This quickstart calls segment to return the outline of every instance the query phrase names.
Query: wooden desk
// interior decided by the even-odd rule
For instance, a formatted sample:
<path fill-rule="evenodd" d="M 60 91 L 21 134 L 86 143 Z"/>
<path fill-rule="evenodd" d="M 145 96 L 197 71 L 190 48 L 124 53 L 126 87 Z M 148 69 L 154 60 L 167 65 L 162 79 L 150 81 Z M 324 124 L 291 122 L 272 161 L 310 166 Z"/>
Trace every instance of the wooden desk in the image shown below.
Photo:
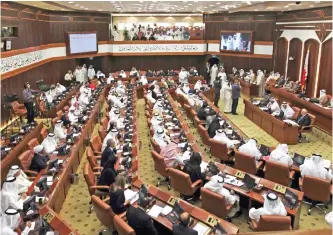
<path fill-rule="evenodd" d="M 250 199 L 260 203 L 263 204 L 264 202 L 262 195 L 268 192 L 269 191 L 273 191 L 279 196 L 283 198 L 283 194 L 276 192 L 273 189 L 276 184 L 276 183 L 273 182 L 266 179 L 252 175 L 250 176 L 256 179 L 260 179 L 259 183 L 263 185 L 265 187 L 259 192 L 252 191 L 248 193 L 244 190 L 238 187 L 232 185 L 226 184 L 224 185 L 226 188 L 234 190 L 236 193 L 244 196 Z M 298 229 L 299 227 L 299 223 L 301 212 L 301 203 L 303 199 L 304 193 L 291 188 L 287 188 L 297 194 L 298 196 L 299 203 L 297 207 L 292 209 L 286 207 L 287 213 L 291 216 L 292 220 L 292 225 L 293 229 Z M 219 163 L 215 163 L 221 171 L 227 174 L 234 176 L 237 174 L 235 173 L 241 170 L 239 170 Z M 251 202 L 250 205 L 251 207 Z"/>
<path fill-rule="evenodd" d="M 218 219 L 218 220 L 227 232 L 227 234 L 237 234 L 239 231 L 238 227 L 209 213 L 206 211 L 178 198 L 177 199 L 179 204 L 183 207 L 185 211 L 189 213 L 194 220 L 194 223 L 192 223 L 191 227 L 194 227 L 199 221 L 209 226 L 207 222 L 208 218 L 211 217 Z M 172 196 L 167 192 L 163 191 L 159 189 L 154 186 L 149 186 L 148 190 L 149 194 L 153 196 L 156 200 L 156 205 L 163 207 L 168 205 L 168 201 Z M 159 216 L 153 219 L 164 226 L 170 230 L 172 230 L 172 223 L 165 217 Z M 140 188 L 143 183 L 141 180 L 136 180 L 138 181 L 133 182 L 133 187 Z"/>
<path fill-rule="evenodd" d="M 14 165 L 20 165 L 19 159 L 18 158 L 24 151 L 28 149 L 28 145 L 27 144 L 31 138 L 37 138 L 40 142 L 40 132 L 43 126 L 42 122 L 36 126 L 36 127 L 23 137 L 22 141 L 19 142 L 16 146 L 12 148 L 5 158 L 1 161 L 1 183 L 5 180 L 11 166 Z"/>
<path fill-rule="evenodd" d="M 327 109 L 305 100 L 298 97 L 297 94 L 292 93 L 282 88 L 275 88 L 271 86 L 271 87 L 268 88 L 271 92 L 272 95 L 277 98 L 281 101 L 285 101 L 289 102 L 293 106 L 295 106 L 301 108 L 305 108 L 309 111 L 308 112 L 316 116 L 316 121 L 314 125 L 318 127 L 329 134 L 332 135 L 332 109 Z"/>
<path fill-rule="evenodd" d="M 259 86 L 255 84 L 251 84 L 243 80 L 238 78 L 232 74 L 229 74 L 228 77 L 233 81 L 237 79 L 239 80 L 241 87 L 241 92 L 247 96 L 249 97 L 252 96 L 258 96 L 258 90 Z"/>
<path fill-rule="evenodd" d="M 262 110 L 258 107 L 252 104 L 251 102 L 244 99 L 243 101 L 245 105 L 244 116 L 245 116 L 271 135 L 281 143 L 289 144 L 294 145 L 298 143 L 298 127 L 293 127 L 280 120 L 266 112 Z"/>

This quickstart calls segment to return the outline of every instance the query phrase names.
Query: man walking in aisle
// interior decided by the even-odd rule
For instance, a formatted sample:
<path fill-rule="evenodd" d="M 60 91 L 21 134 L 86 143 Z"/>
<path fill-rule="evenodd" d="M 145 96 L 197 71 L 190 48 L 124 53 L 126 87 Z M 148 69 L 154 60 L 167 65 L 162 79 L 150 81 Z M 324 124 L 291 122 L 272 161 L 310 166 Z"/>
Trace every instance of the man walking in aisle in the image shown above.
<path fill-rule="evenodd" d="M 236 111 L 237 111 L 238 101 L 240 97 L 240 89 L 239 80 L 236 79 L 234 82 L 234 84 L 232 86 L 232 114 L 234 115 L 238 115 Z"/>

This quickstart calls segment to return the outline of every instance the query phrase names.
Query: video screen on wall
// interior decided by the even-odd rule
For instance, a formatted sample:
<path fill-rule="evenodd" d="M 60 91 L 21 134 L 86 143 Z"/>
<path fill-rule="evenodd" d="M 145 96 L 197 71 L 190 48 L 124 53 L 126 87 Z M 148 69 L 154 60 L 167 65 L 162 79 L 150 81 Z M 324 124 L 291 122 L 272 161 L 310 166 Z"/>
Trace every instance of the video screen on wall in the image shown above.
<path fill-rule="evenodd" d="M 97 32 L 72 32 L 68 33 L 68 41 L 67 54 L 73 54 L 92 53 L 97 53 L 98 51 L 98 45 Z"/>
<path fill-rule="evenodd" d="M 221 31 L 220 38 L 221 39 L 220 44 L 220 51 L 236 52 L 249 53 L 253 53 L 253 32 L 251 31 Z"/>

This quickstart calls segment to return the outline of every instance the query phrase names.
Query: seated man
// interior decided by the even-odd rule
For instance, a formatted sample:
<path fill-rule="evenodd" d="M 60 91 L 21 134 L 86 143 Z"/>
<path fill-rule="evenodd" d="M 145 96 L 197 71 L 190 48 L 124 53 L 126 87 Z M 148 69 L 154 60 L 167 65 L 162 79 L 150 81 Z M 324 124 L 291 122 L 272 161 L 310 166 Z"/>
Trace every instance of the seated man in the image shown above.
<path fill-rule="evenodd" d="M 273 97 L 268 104 L 267 107 L 270 111 L 271 114 L 279 114 L 280 112 L 280 108 L 278 103 Z"/>
<path fill-rule="evenodd" d="M 213 110 L 209 108 L 208 113 L 207 111 L 206 124 L 206 128 L 208 129 L 210 125 L 213 121 L 216 116 L 216 112 Z"/>
<path fill-rule="evenodd" d="M 221 129 L 218 129 L 216 132 L 215 136 L 212 138 L 215 140 L 222 142 L 227 145 L 228 148 L 234 148 L 234 143 L 227 137 L 225 132 Z"/>
<path fill-rule="evenodd" d="M 42 145 L 38 145 L 36 146 L 35 146 L 33 150 L 34 150 L 34 155 L 31 162 L 29 169 L 33 171 L 39 172 L 47 167 L 47 164 L 49 160 L 49 157 L 46 155 L 45 154 L 44 149 Z"/>
<path fill-rule="evenodd" d="M 128 221 L 128 225 L 132 227 L 135 232 L 136 235 L 156 235 L 158 234 L 154 226 L 153 220 L 151 218 L 141 207 L 134 207 L 130 205 L 127 210 L 126 216 Z"/>
<path fill-rule="evenodd" d="M 115 162 L 116 162 L 117 158 L 115 154 L 115 149 L 114 151 L 115 145 L 115 143 L 113 139 L 108 139 L 106 142 L 106 146 L 102 153 L 101 157 L 101 161 L 100 163 L 103 168 L 104 166 L 104 165 L 107 161 L 111 160 Z"/>
<path fill-rule="evenodd" d="M 185 164 L 183 171 L 189 175 L 192 183 L 196 182 L 198 180 L 202 180 L 204 183 L 206 176 L 205 174 L 201 172 L 201 167 L 200 167 L 202 160 L 200 153 L 196 152 L 193 152 L 190 158 Z M 200 188 L 196 194 L 197 197 L 200 193 Z"/>
<path fill-rule="evenodd" d="M 195 230 L 189 227 L 191 223 L 191 218 L 189 214 L 190 213 L 184 212 L 180 215 L 180 224 L 173 224 L 172 230 L 173 234 L 174 235 L 198 235 L 198 232 Z"/>
<path fill-rule="evenodd" d="M 207 115 L 208 115 L 209 108 L 207 102 L 203 102 L 202 106 L 198 109 L 197 116 L 199 119 L 200 120 L 206 120 Z"/>
<path fill-rule="evenodd" d="M 256 161 L 260 160 L 260 159 L 262 155 L 260 151 L 259 151 L 257 147 L 257 143 L 255 139 L 251 139 L 246 143 L 244 144 L 239 147 L 238 151 L 247 155 L 255 157 Z"/>
<path fill-rule="evenodd" d="M 183 164 L 182 157 L 181 149 L 179 148 L 177 143 L 173 141 L 171 141 L 166 147 L 161 150 L 160 154 L 163 158 L 168 168 L 169 167 L 176 168 Z"/>
<path fill-rule="evenodd" d="M 326 93 L 326 90 L 322 89 L 320 92 L 319 104 L 324 107 L 326 107 L 329 103 L 330 101 Z"/>
<path fill-rule="evenodd" d="M 147 78 L 152 77 L 153 77 L 153 74 L 151 70 L 148 70 L 146 74 L 146 76 Z"/>
<path fill-rule="evenodd" d="M 18 186 L 18 191 L 19 193 L 23 193 L 27 192 L 28 188 L 30 187 L 33 182 L 30 181 L 27 176 L 20 168 L 18 165 L 12 165 L 7 175 L 7 177 L 13 176 L 16 177 L 16 181 Z"/>
<path fill-rule="evenodd" d="M 271 152 L 269 160 L 272 160 L 288 166 L 290 167 L 293 163 L 293 161 L 288 152 L 288 146 L 285 144 L 280 144 L 278 147 Z"/>
<path fill-rule="evenodd" d="M 66 109 L 61 117 L 61 119 L 60 119 L 63 123 L 63 125 L 67 128 L 71 125 L 71 121 L 69 119 L 69 111 L 67 110 Z"/>
<path fill-rule="evenodd" d="M 217 130 L 222 128 L 222 127 L 221 123 L 225 122 L 218 116 L 215 116 L 215 117 L 211 123 L 210 124 L 207 130 L 210 138 L 213 138 L 215 135 Z"/>
<path fill-rule="evenodd" d="M 274 193 L 268 193 L 267 195 L 263 195 L 264 199 L 264 206 L 258 209 L 252 208 L 249 211 L 249 215 L 250 219 L 256 220 L 258 222 L 259 220 L 261 215 L 279 215 L 286 216 L 287 214 L 285 207 L 279 197 Z"/>
<path fill-rule="evenodd" d="M 57 142 L 55 135 L 56 134 L 50 133 L 49 133 L 47 137 L 43 140 L 41 144 L 46 154 L 50 154 L 55 151 L 56 151 L 57 147 L 58 147 Z"/>
<path fill-rule="evenodd" d="M 286 119 L 292 119 L 293 115 L 294 117 L 295 111 L 286 103 L 288 102 L 283 101 L 281 107 L 281 111 L 283 112 L 285 120 Z"/>
<path fill-rule="evenodd" d="M 219 175 L 215 175 L 211 177 L 210 181 L 205 184 L 204 187 L 208 189 L 225 197 L 226 203 L 229 205 L 233 205 L 233 207 L 229 213 L 229 215 L 228 215 L 230 218 L 235 216 L 236 214 L 239 215 L 241 214 L 241 209 L 239 205 L 239 200 L 240 200 L 239 196 L 235 194 L 233 190 L 229 190 L 223 187 L 224 185 L 224 178 Z"/>
<path fill-rule="evenodd" d="M 311 119 L 309 115 L 308 114 L 306 109 L 302 109 L 297 119 L 296 118 L 296 122 L 300 127 L 300 128 L 304 126 L 309 126 L 311 123 Z"/>
<path fill-rule="evenodd" d="M 307 175 L 319 178 L 321 179 L 330 180 L 332 179 L 332 175 L 329 172 L 324 166 L 322 157 L 318 154 L 312 154 L 311 159 L 305 160 L 303 164 L 301 165 L 300 166 L 301 175 L 303 178 L 306 174 Z"/>
<path fill-rule="evenodd" d="M 5 211 L 3 211 L 1 218 L 0 234 L 7 235 L 17 235 L 16 229 L 19 228 L 20 222 L 22 218 L 21 219 L 20 213 L 18 210 L 11 208 L 6 208 Z M 27 228 L 29 224 L 29 222 L 31 226 L 31 222 L 30 221 L 26 222 Z M 24 234 L 23 232 L 20 234 Z M 27 234 L 29 233 L 24 233 Z"/>
<path fill-rule="evenodd" d="M 57 143 L 63 142 L 65 141 L 67 136 L 66 129 L 63 128 L 63 122 L 60 120 L 58 120 L 55 125 L 54 130 L 54 134 L 57 141 Z"/>
<path fill-rule="evenodd" d="M 165 133 L 163 128 L 161 127 L 157 129 L 153 137 L 153 138 L 159 146 L 160 146 L 161 150 L 167 146 L 167 145 L 170 141 L 170 137 L 168 137 Z"/>
<path fill-rule="evenodd" d="M 287 81 L 284 76 L 281 76 L 280 78 L 276 83 L 274 87 L 279 88 L 284 86 Z"/>

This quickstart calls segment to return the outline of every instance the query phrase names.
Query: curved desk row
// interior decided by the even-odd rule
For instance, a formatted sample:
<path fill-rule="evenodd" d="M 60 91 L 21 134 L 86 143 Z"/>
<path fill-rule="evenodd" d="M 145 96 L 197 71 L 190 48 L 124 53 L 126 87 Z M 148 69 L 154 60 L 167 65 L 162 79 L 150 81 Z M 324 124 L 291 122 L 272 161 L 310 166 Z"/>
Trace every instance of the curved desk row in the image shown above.
<path fill-rule="evenodd" d="M 241 92 L 247 96 L 249 97 L 252 96 L 258 96 L 258 90 L 259 86 L 255 84 L 251 84 L 243 80 L 238 78 L 232 74 L 229 74 L 228 77 L 233 81 L 237 79 L 239 80 L 241 87 Z"/>

